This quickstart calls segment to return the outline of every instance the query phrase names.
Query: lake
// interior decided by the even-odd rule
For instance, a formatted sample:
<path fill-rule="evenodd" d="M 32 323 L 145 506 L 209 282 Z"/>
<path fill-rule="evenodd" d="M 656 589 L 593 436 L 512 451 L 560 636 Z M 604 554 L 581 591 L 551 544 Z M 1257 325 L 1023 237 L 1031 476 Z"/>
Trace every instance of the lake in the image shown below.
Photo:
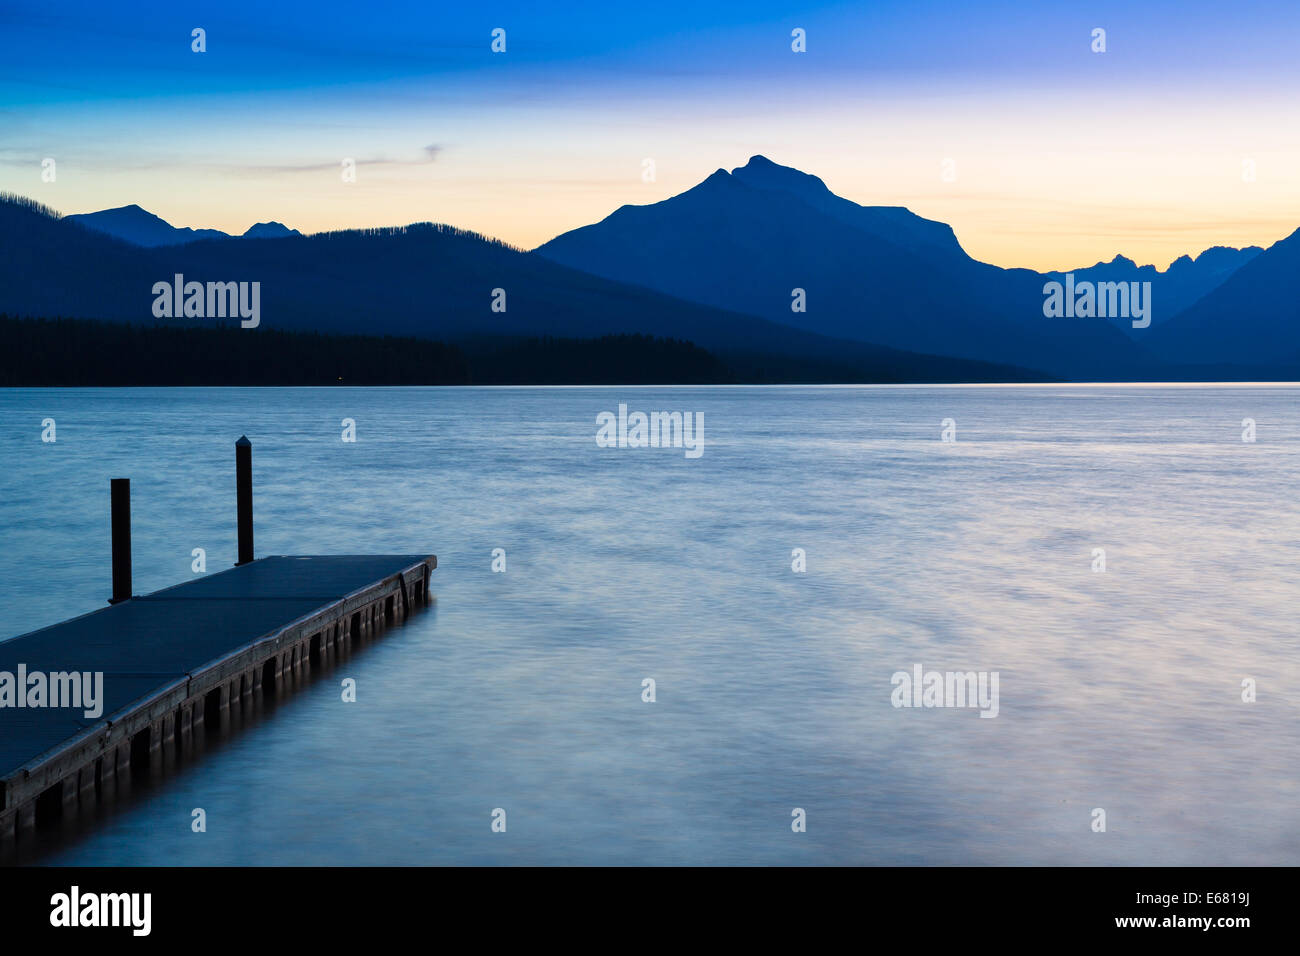
<path fill-rule="evenodd" d="M 1300 588 L 1300 387 L 1164 386 L 0 390 L 0 513 L 4 638 L 102 607 L 109 594 L 109 478 L 131 477 L 136 594 L 187 580 L 198 547 L 211 574 L 235 561 L 234 440 L 246 433 L 252 442 L 257 554 L 437 553 L 432 609 L 417 613 L 180 771 L 142 789 L 95 824 L 50 840 L 42 862 L 87 865 L 266 864 L 1300 864 L 1300 644 L 1295 617 Z M 620 408 L 701 415 L 702 454 L 678 448 L 599 447 L 597 417 Z M 898 707 L 894 674 L 935 671 L 998 675 L 996 718 L 973 707 Z M 191 832 L 191 810 L 206 810 L 207 832 Z M 342 679 L 356 679 L 357 702 L 341 701 Z M 492 832 L 493 809 L 506 810 L 507 832 Z M 56 442 L 41 442 L 45 418 L 56 420 Z M 355 442 L 343 442 L 344 419 L 355 420 Z M 1243 441 L 1243 419 L 1254 420 L 1256 441 Z"/>

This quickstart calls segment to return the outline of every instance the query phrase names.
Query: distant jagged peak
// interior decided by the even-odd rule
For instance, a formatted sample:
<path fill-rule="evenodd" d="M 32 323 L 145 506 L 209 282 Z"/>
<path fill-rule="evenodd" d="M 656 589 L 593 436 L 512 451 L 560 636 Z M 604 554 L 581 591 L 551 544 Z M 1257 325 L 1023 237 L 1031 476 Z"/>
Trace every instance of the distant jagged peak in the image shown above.
<path fill-rule="evenodd" d="M 1193 267 L 1202 267 L 1220 265 L 1227 267 L 1237 267 L 1263 251 L 1260 247 L 1252 246 L 1238 248 L 1224 245 L 1209 247 L 1196 255 L 1183 254 L 1172 260 L 1164 270 L 1152 264 L 1138 265 L 1135 260 L 1122 254 L 1116 254 L 1110 261 L 1100 260 L 1091 266 L 1067 271 L 1081 272 L 1107 268 L 1148 273 L 1165 276 L 1178 273 Z"/>
<path fill-rule="evenodd" d="M 1229 260 L 1234 260 L 1242 258 L 1252 258 L 1265 250 L 1261 247 L 1252 245 L 1238 248 L 1224 245 L 1215 245 L 1204 250 L 1189 260 L 1204 265 L 1206 261 Z M 1184 256 L 1179 259 L 1186 259 L 1190 257 Z"/>

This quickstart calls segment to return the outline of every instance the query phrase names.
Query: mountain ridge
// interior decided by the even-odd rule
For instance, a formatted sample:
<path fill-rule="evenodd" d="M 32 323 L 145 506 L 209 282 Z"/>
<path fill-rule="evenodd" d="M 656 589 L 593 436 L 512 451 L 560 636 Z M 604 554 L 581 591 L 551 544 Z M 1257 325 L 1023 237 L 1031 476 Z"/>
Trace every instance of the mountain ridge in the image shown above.
<path fill-rule="evenodd" d="M 176 227 L 136 203 L 89 213 L 73 214 L 61 217 L 97 232 L 146 248 L 175 245 L 210 239 L 263 238 L 275 238 L 302 234 L 276 221 L 256 223 L 238 237 L 217 229 L 206 228 Z"/>
<path fill-rule="evenodd" d="M 145 248 L 90 230 L 80 223 L 39 211 L 39 203 L 0 200 L 0 312 L 26 317 L 69 317 L 153 325 L 154 284 L 171 283 L 175 274 L 196 282 L 260 282 L 261 327 L 286 331 L 406 336 L 453 342 L 492 336 L 593 338 L 607 335 L 650 334 L 687 341 L 718 352 L 745 353 L 747 363 L 775 368 L 783 362 L 826 363 L 869 380 L 887 380 L 890 367 L 908 368 L 909 380 L 922 381 L 932 371 L 946 380 L 1041 380 L 1043 372 L 1002 363 L 979 363 L 884 348 L 870 343 L 841 342 L 740 313 L 701 306 L 576 271 L 466 230 L 426 223 L 381 230 L 353 230 L 281 238 L 273 242 L 224 240 Z M 221 319 L 168 319 L 173 326 L 221 323 Z M 492 306 L 497 288 L 507 290 L 506 308 L 498 313 Z"/>
<path fill-rule="evenodd" d="M 1142 349 L 1103 319 L 1051 325 L 1043 323 L 1041 277 L 1027 270 L 1008 270 L 975 261 L 962 250 L 951 229 L 895 207 L 863 207 L 825 191 L 822 181 L 756 158 L 735 173 L 719 170 L 694 187 L 654 204 L 621 207 L 600 222 L 565 233 L 533 250 L 544 258 L 603 277 L 696 302 L 757 315 L 826 336 L 878 343 L 888 347 L 1041 368 L 1061 377 L 1104 377 L 1149 363 Z M 798 290 L 804 290 L 804 311 L 798 311 Z M 781 186 L 793 181 L 794 192 Z"/>
<path fill-rule="evenodd" d="M 833 194 L 821 179 L 758 155 L 730 172 L 720 168 L 696 186 L 659 202 L 638 206 L 625 205 L 598 222 L 563 233 L 536 248 L 537 253 L 574 268 L 703 303 L 724 305 L 825 334 L 902 348 L 1039 367 L 1068 378 L 1108 378 L 1169 361 L 1218 362 L 1210 348 L 1163 355 L 1160 346 L 1175 339 L 1150 332 L 1172 322 L 1264 252 L 1256 245 L 1238 249 L 1219 245 L 1176 259 L 1163 271 L 1120 254 L 1091 266 L 1046 273 L 979 262 L 964 251 L 950 226 L 923 218 L 902 207 L 863 206 Z M 1149 325 L 1130 312 L 1089 318 L 1046 318 L 1043 305 L 1048 282 L 1061 282 L 1069 273 L 1082 284 L 1150 282 Z M 797 288 L 806 290 L 807 315 L 790 317 L 790 297 Z M 1258 349 L 1240 358 L 1272 366 L 1277 357 Z M 1224 329 L 1230 321 L 1221 315 L 1210 323 Z"/>
<path fill-rule="evenodd" d="M 470 334 L 575 336 L 637 334 L 677 337 L 716 349 L 755 349 L 822 357 L 844 350 L 877 363 L 887 355 L 916 367 L 915 356 L 988 364 L 1058 379 L 1113 380 L 1160 377 L 1162 366 L 1183 381 L 1199 366 L 1300 364 L 1300 321 L 1292 322 L 1300 264 L 1297 232 L 1266 249 L 1217 245 L 1173 260 L 1163 271 L 1117 253 L 1110 261 L 1063 272 L 1041 273 L 980 262 L 965 252 L 951 227 L 897 206 L 864 206 L 834 194 L 819 177 L 757 155 L 730 171 L 720 168 L 692 187 L 656 203 L 621 206 L 599 221 L 562 234 L 530 251 L 456 227 L 425 223 L 304 235 L 275 221 L 254 224 L 239 238 L 216 230 L 179 229 L 137 205 L 61 217 L 30 199 L 0 199 L 0 312 L 146 321 L 138 289 L 176 274 L 222 281 L 262 278 L 266 307 L 284 327 L 448 338 Z M 1151 283 L 1151 326 L 1134 329 L 1129 315 L 1065 319 L 1044 316 L 1045 286 L 1068 273 L 1079 283 Z M 510 310 L 484 309 L 481 289 L 509 289 Z M 1232 340 L 1239 313 L 1256 335 Z M 76 272 L 79 282 L 69 285 L 51 263 Z"/>

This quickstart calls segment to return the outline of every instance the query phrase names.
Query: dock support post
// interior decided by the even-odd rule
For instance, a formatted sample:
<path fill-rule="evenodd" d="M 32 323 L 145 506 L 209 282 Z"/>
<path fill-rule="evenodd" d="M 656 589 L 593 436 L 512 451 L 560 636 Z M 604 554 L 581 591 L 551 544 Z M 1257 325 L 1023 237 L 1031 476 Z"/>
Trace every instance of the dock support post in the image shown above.
<path fill-rule="evenodd" d="M 78 805 L 79 789 L 78 774 L 74 772 L 59 782 L 63 818 L 66 819 L 75 815 Z"/>
<path fill-rule="evenodd" d="M 17 839 L 17 810 L 10 811 L 0 811 L 0 860 L 4 860 L 13 852 Z"/>
<path fill-rule="evenodd" d="M 180 742 L 180 749 L 183 754 L 187 754 L 193 749 L 192 728 L 192 704 L 186 702 L 181 705 L 178 727 L 176 731 Z"/>
<path fill-rule="evenodd" d="M 96 778 L 96 763 L 92 762 L 81 767 L 78 773 L 78 801 L 84 813 L 85 808 L 93 807 L 97 801 Z"/>
<path fill-rule="evenodd" d="M 253 536 L 252 490 L 251 463 L 251 443 L 246 436 L 241 436 L 236 445 L 237 520 L 238 540 L 238 558 L 236 566 L 241 566 L 254 561 Z"/>
<path fill-rule="evenodd" d="M 111 747 L 104 752 L 99 762 L 99 777 L 100 787 L 99 798 L 101 803 L 108 803 L 115 799 L 116 793 L 117 760 L 116 753 L 116 747 Z"/>
<path fill-rule="evenodd" d="M 151 724 L 149 730 L 148 767 L 150 776 L 156 776 L 163 767 L 164 749 L 162 745 L 163 725 L 163 720 L 159 719 Z"/>
<path fill-rule="evenodd" d="M 231 684 L 227 682 L 222 684 L 217 690 L 218 707 L 217 712 L 217 730 L 224 731 L 229 730 L 230 712 Z"/>
<path fill-rule="evenodd" d="M 27 801 L 18 807 L 16 825 L 16 834 L 19 839 L 29 839 L 34 835 L 36 827 L 35 799 Z"/>
<path fill-rule="evenodd" d="M 165 715 L 159 723 L 160 731 L 160 744 L 161 762 L 163 769 L 169 769 L 175 764 L 178 723 L 177 714 L 173 712 Z"/>
<path fill-rule="evenodd" d="M 111 498 L 112 595 L 109 604 L 115 604 L 130 599 L 132 592 L 131 534 L 130 515 L 130 480 L 125 478 L 115 478 L 110 480 Z"/>
<path fill-rule="evenodd" d="M 131 747 L 129 738 L 117 746 L 116 761 L 115 785 L 118 796 L 123 795 L 130 791 L 131 783 Z"/>

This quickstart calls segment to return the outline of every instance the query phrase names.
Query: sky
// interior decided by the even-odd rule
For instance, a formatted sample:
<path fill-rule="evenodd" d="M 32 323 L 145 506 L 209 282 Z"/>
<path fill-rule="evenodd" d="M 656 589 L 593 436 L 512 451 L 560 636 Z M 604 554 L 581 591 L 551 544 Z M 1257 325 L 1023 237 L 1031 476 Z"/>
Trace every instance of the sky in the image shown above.
<path fill-rule="evenodd" d="M 136 203 L 176 225 L 241 232 L 254 222 L 276 220 L 305 232 L 425 221 L 446 222 L 529 248 L 630 204 L 657 203 L 757 154 L 820 176 L 835 193 L 866 205 L 900 205 L 953 226 L 965 250 L 982 261 L 1047 270 L 1087 266 L 1120 255 L 1159 266 L 1214 245 L 1270 245 L 1300 227 L 1300 2 L 1160 2 L 778 2 L 531 3 L 138 2 L 6 2 L 0 6 L 0 187 L 71 214 Z M 805 31 L 806 52 L 791 50 L 795 29 Z M 206 51 L 192 50 L 195 28 L 205 30 Z M 491 50 L 497 28 L 505 30 L 505 52 Z M 1105 52 L 1093 52 L 1096 29 L 1105 30 Z M 343 161 L 355 162 L 355 182 L 344 182 Z"/>

